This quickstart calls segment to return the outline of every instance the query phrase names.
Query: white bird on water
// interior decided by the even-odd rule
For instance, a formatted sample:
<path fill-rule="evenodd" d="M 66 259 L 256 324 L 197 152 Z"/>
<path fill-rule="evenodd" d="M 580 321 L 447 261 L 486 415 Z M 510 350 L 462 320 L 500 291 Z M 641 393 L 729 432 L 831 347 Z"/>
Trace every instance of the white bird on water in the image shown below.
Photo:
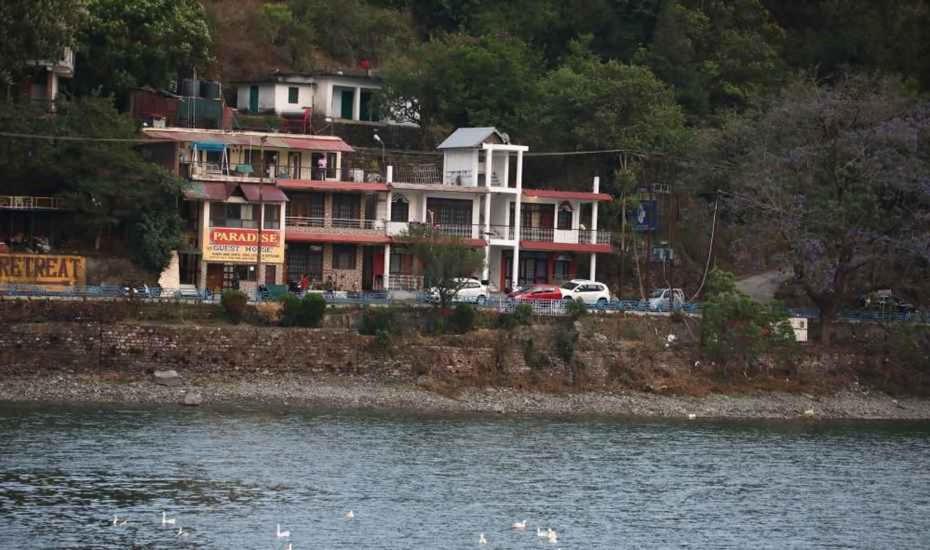
<path fill-rule="evenodd" d="M 540 538 L 546 538 L 548 535 L 546 530 L 545 532 L 542 528 L 538 527 L 537 526 L 537 536 Z"/>
<path fill-rule="evenodd" d="M 345 519 L 350 520 L 354 518 L 354 512 L 351 510 L 345 514 Z"/>
<path fill-rule="evenodd" d="M 487 544 L 487 541 L 485 537 L 484 533 L 480 533 L 479 539 L 479 543 L 480 545 L 484 545 Z"/>
<path fill-rule="evenodd" d="M 124 518 L 124 519 L 120 521 L 117 515 L 113 515 L 112 525 L 115 526 L 125 526 L 128 522 L 128 518 Z"/>
<path fill-rule="evenodd" d="M 522 522 L 514 522 L 512 525 L 512 529 L 519 530 L 525 530 L 527 526 L 527 520 L 523 520 Z"/>
<path fill-rule="evenodd" d="M 281 538 L 289 538 L 290 534 L 290 530 L 281 531 L 280 524 L 277 524 L 277 528 L 276 537 L 280 539 Z"/>
<path fill-rule="evenodd" d="M 558 542 L 558 535 L 556 531 L 551 529 L 548 529 L 547 536 L 548 542 L 553 543 L 553 544 Z"/>
<path fill-rule="evenodd" d="M 161 524 L 163 527 L 169 525 L 175 525 L 176 521 L 176 518 L 168 518 L 166 514 L 167 513 L 163 511 L 162 516 L 162 520 Z"/>
<path fill-rule="evenodd" d="M 179 537 L 187 537 L 189 533 L 186 531 L 184 531 L 182 527 L 179 527 L 176 536 Z"/>

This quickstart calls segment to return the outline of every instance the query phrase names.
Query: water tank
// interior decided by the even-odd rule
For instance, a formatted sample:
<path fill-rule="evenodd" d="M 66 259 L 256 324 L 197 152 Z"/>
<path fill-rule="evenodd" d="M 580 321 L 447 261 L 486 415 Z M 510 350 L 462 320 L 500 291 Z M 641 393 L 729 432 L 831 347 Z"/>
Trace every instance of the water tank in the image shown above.
<path fill-rule="evenodd" d="M 198 96 L 200 91 L 199 88 L 199 81 L 194 79 L 182 79 L 180 89 L 179 95 L 187 97 Z"/>
<path fill-rule="evenodd" d="M 218 81 L 208 80 L 200 81 L 200 95 L 206 99 L 219 100 L 221 96 L 221 86 Z"/>

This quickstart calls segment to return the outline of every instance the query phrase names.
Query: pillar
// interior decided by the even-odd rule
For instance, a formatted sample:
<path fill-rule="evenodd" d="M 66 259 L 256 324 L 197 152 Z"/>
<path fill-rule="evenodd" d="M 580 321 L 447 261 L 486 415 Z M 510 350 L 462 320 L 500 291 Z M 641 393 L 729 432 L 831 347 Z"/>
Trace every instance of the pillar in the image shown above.
<path fill-rule="evenodd" d="M 353 120 L 360 120 L 360 102 L 361 88 L 359 87 L 354 88 L 353 103 Z"/>
<path fill-rule="evenodd" d="M 591 234 L 591 244 L 597 244 L 598 218 L 598 211 L 599 201 L 595 200 L 592 205 Z M 599 193 L 599 176 L 594 176 L 593 193 Z M 592 253 L 592 279 L 594 279 L 593 273 L 595 262 L 595 255 Z"/>
<path fill-rule="evenodd" d="M 325 88 L 325 107 L 324 114 L 325 114 L 333 118 L 337 118 L 337 113 L 334 112 L 333 105 L 333 87 L 331 83 L 328 83 Z"/>
<path fill-rule="evenodd" d="M 386 228 L 387 224 L 391 222 L 392 216 L 392 195 L 393 195 L 392 191 L 388 191 L 387 195 L 387 199 L 385 213 L 385 218 L 384 223 Z"/>
<path fill-rule="evenodd" d="M 511 288 L 515 289 L 517 287 L 518 279 L 519 253 L 521 235 L 522 181 L 523 157 L 523 151 L 518 149 L 517 154 L 516 179 L 516 201 L 514 209 L 514 235 L 515 243 L 513 248 L 512 281 Z"/>
<path fill-rule="evenodd" d="M 591 280 L 596 280 L 596 273 L 597 253 L 593 251 L 590 255 L 590 271 L 589 276 Z"/>
<path fill-rule="evenodd" d="M 384 244 L 384 263 L 383 284 L 384 290 L 390 290 L 390 268 L 391 244 Z"/>

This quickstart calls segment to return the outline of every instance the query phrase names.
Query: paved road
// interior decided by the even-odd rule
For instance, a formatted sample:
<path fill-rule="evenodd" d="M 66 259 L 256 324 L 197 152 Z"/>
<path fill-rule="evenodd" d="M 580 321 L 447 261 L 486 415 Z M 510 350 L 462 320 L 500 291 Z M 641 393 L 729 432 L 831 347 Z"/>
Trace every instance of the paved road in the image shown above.
<path fill-rule="evenodd" d="M 748 295 L 755 300 L 761 302 L 771 301 L 774 297 L 777 290 L 783 282 L 787 281 L 791 276 L 790 271 L 774 270 L 747 277 L 739 280 L 735 283 L 737 288 Z"/>

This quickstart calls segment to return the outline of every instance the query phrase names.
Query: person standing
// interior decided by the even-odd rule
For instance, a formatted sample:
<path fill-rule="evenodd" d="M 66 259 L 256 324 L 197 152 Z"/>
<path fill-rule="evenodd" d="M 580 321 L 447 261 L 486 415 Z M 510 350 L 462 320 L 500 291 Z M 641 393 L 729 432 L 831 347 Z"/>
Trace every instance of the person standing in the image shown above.
<path fill-rule="evenodd" d="M 318 179 L 320 181 L 326 180 L 327 170 L 327 162 L 326 155 L 324 154 L 317 159 Z"/>
<path fill-rule="evenodd" d="M 300 290 L 301 294 L 305 294 L 309 287 L 310 282 L 308 276 L 305 272 L 301 277 L 298 285 Z"/>

